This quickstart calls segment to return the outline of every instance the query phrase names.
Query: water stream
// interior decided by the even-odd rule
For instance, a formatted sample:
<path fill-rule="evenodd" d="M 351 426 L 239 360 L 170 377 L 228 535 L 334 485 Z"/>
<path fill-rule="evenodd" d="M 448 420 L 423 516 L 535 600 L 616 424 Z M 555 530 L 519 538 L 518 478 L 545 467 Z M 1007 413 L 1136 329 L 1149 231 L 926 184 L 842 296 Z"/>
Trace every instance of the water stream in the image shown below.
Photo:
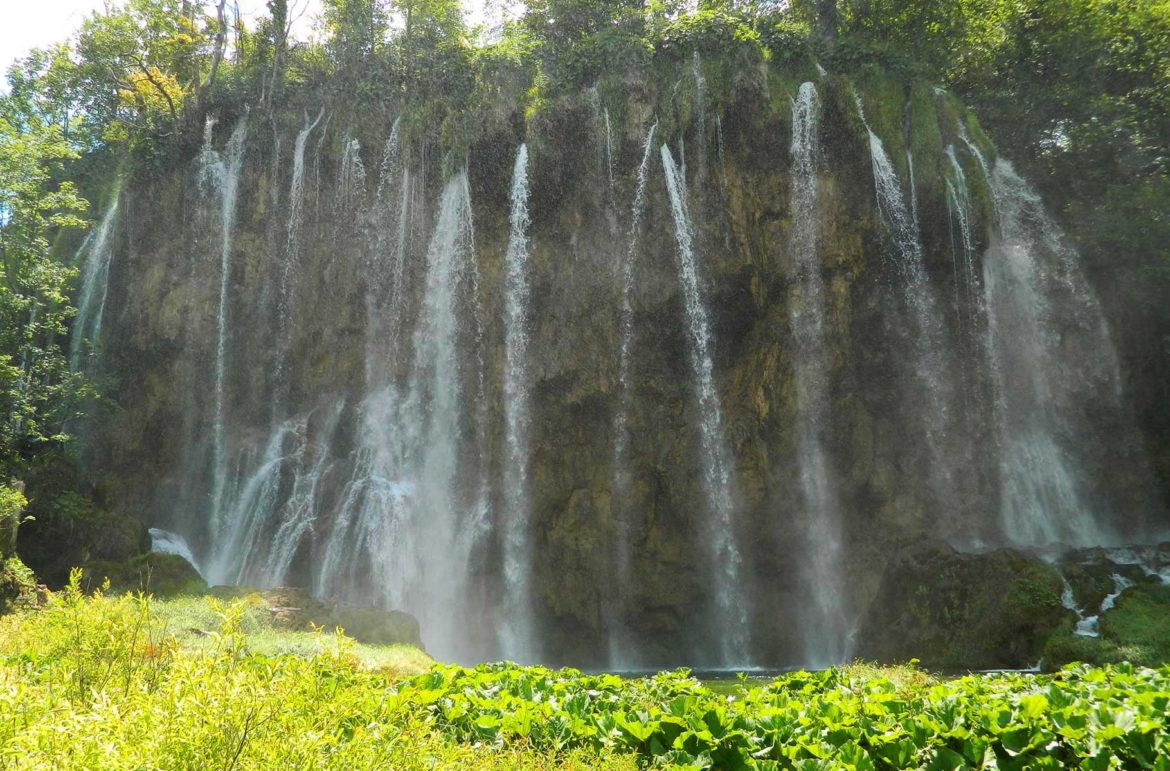
<path fill-rule="evenodd" d="M 515 656 L 531 656 L 531 593 L 532 567 L 529 486 L 530 381 L 528 357 L 529 297 L 529 271 L 528 156 L 527 145 L 521 144 L 514 165 L 510 198 L 509 239 L 504 259 L 505 362 L 503 387 L 506 443 L 507 450 L 503 479 L 504 509 L 503 513 L 504 575 L 507 609 L 502 619 L 505 648 Z"/>
<path fill-rule="evenodd" d="M 806 543 L 804 547 L 803 571 L 809 599 L 804 623 L 805 661 L 814 666 L 827 666 L 845 661 L 849 654 L 850 624 L 842 566 L 844 562 L 841 517 L 836 492 L 838 484 L 828 452 L 826 436 L 828 429 L 830 375 L 826 351 L 826 300 L 819 241 L 820 216 L 818 175 L 820 104 L 815 85 L 809 81 L 800 86 L 793 108 L 793 136 L 790 151 L 792 159 L 792 248 L 797 274 L 797 294 L 789 301 L 791 330 L 796 348 L 793 353 L 797 412 L 799 481 L 804 505 Z"/>
<path fill-rule="evenodd" d="M 77 294 L 77 312 L 71 327 L 70 340 L 70 366 L 73 371 L 80 371 L 87 368 L 84 358 L 100 347 L 103 321 L 109 288 L 110 270 L 114 250 L 113 236 L 121 199 L 121 181 L 115 184 L 110 202 L 97 227 L 88 234 L 75 258 L 75 264 L 80 261 L 80 284 Z"/>
<path fill-rule="evenodd" d="M 644 140 L 641 160 L 638 167 L 631 210 L 627 245 L 620 267 L 621 282 L 619 363 L 618 374 L 619 401 L 614 417 L 613 434 L 612 509 L 615 523 L 615 591 L 611 592 L 607 606 L 609 656 L 611 664 L 619 667 L 630 651 L 621 643 L 625 631 L 623 622 L 617 617 L 622 587 L 628 586 L 631 568 L 630 542 L 633 535 L 633 507 L 629 501 L 631 489 L 631 469 L 628 455 L 629 437 L 629 415 L 631 396 L 630 368 L 634 329 L 632 294 L 634 290 L 635 264 L 637 260 L 650 166 L 653 158 L 653 139 L 658 126 L 655 122 L 648 130 Z"/>
<path fill-rule="evenodd" d="M 723 431 L 722 409 L 714 380 L 710 324 L 707 309 L 702 299 L 695 252 L 693 228 L 683 190 L 685 186 L 684 172 L 674 161 L 668 146 L 661 145 L 661 156 L 675 230 L 679 274 L 687 320 L 688 348 L 698 413 L 697 419 L 701 446 L 703 486 L 707 498 L 709 519 L 705 526 L 710 547 L 711 574 L 716 613 L 712 628 L 721 630 L 719 637 L 719 663 L 729 666 L 746 662 L 749 648 L 746 599 L 741 592 L 740 575 L 741 558 L 736 535 L 734 486 L 731 463 Z"/>

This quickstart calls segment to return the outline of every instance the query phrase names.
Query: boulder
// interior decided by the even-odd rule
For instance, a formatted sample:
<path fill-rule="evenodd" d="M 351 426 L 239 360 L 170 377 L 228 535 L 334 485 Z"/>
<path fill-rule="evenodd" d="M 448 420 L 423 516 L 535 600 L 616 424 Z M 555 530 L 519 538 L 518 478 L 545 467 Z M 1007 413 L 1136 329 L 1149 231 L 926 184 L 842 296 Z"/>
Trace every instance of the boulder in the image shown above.
<path fill-rule="evenodd" d="M 859 632 L 860 656 L 884 662 L 896 662 L 916 658 L 931 670 L 952 671 L 1030 667 L 1040 660 L 1046 641 L 1058 628 L 1076 617 L 1061 605 L 1061 576 L 1054 567 L 1028 554 L 1006 549 L 979 554 L 961 554 L 942 544 L 923 544 L 911 547 L 890 562 Z"/>
<path fill-rule="evenodd" d="M 361 643 L 380 645 L 403 644 L 423 648 L 418 620 L 405 612 L 343 604 L 331 604 L 313 597 L 306 589 L 290 587 L 258 590 L 247 587 L 214 587 L 211 594 L 224 598 L 259 595 L 268 605 L 271 620 L 275 626 L 292 631 L 310 631 L 317 628 L 333 631 L 339 628 L 348 636 Z"/>
<path fill-rule="evenodd" d="M 88 564 L 84 569 L 83 581 L 85 587 L 90 589 L 100 586 L 105 579 L 109 579 L 111 590 L 117 592 L 148 592 L 158 596 L 169 596 L 187 594 L 200 594 L 206 591 L 207 585 L 199 574 L 186 560 L 176 555 L 157 553 L 139 554 L 124 561 L 98 561 Z"/>

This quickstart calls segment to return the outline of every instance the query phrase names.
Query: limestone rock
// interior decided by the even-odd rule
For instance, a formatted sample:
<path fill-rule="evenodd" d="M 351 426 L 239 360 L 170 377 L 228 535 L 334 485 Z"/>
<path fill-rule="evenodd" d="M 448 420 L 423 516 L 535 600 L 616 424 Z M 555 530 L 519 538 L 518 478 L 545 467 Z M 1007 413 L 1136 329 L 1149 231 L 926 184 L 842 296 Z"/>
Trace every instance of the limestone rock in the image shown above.
<path fill-rule="evenodd" d="M 1055 568 L 1035 557 L 1007 549 L 981 554 L 961 554 L 943 545 L 921 544 L 910 548 L 889 563 L 859 634 L 860 656 L 888 663 L 917 658 L 928 668 L 950 671 L 1029 667 L 1039 661 L 1047 638 L 1073 615 L 1061 606 L 1061 579 Z"/>

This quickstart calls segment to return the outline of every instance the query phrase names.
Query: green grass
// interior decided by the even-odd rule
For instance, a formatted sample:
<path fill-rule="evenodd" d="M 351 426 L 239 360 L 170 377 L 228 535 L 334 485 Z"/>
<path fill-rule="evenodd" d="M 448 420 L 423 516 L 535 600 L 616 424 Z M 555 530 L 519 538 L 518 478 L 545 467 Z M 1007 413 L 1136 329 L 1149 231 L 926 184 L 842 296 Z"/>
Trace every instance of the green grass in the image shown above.
<path fill-rule="evenodd" d="M 629 680 L 614 675 L 499 664 L 468 668 L 435 664 L 417 648 L 360 646 L 340 634 L 282 632 L 269 623 L 263 602 L 247 598 L 224 602 L 202 597 L 157 601 L 141 596 L 85 596 L 75 584 L 41 609 L 0 618 L 0 767 L 92 769 L 574 769 L 631 770 L 637 768 L 725 769 L 1050 768 L 1170 768 L 1166 713 L 1170 707 L 1170 669 L 1074 666 L 1050 676 L 996 673 L 941 680 L 913 666 L 881 667 L 861 663 L 817 673 L 797 672 L 768 681 L 744 680 L 707 687 L 684 670 Z"/>

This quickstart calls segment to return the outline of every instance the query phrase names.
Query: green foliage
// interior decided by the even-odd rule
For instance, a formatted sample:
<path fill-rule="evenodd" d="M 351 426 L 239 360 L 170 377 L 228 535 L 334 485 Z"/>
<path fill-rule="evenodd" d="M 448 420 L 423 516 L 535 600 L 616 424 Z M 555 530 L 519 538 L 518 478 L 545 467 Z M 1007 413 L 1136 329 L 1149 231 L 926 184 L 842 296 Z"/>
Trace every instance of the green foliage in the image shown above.
<path fill-rule="evenodd" d="M 500 664 L 474 668 L 439 667 L 397 689 L 400 698 L 429 714 L 437 728 L 466 743 L 508 746 L 513 744 L 560 749 L 579 746 L 630 753 L 650 761 L 696 768 L 887 768 L 979 766 L 993 761 L 1001 768 L 1060 768 L 1081 763 L 1103 768 L 1115 763 L 1144 765 L 1161 756 L 1167 740 L 1164 712 L 1170 700 L 1170 671 L 1138 670 L 1126 665 L 1102 669 L 1072 667 L 1052 677 L 1021 675 L 970 676 L 943 683 L 900 669 L 892 675 L 864 667 L 782 676 L 767 686 L 743 691 L 739 697 L 718 697 L 682 671 L 639 680 Z"/>
<path fill-rule="evenodd" d="M 56 588 L 67 584 L 71 568 L 90 567 L 99 562 L 123 564 L 149 549 L 149 538 L 146 527 L 141 521 L 106 506 L 99 490 L 84 481 L 82 471 L 63 453 L 46 453 L 25 462 L 21 470 L 30 500 L 28 512 L 32 519 L 20 528 L 18 550 L 22 558 L 49 587 Z"/>
<path fill-rule="evenodd" d="M 137 555 L 121 562 L 97 561 L 85 566 L 85 579 L 91 584 L 108 582 L 110 589 L 125 592 L 148 592 L 158 596 L 195 595 L 207 592 L 207 585 L 193 568 L 180 556 L 156 553 L 146 553 Z"/>
<path fill-rule="evenodd" d="M 211 44 L 202 13 L 194 10 L 201 5 L 179 0 L 127 0 L 124 5 L 90 17 L 83 24 L 77 39 L 78 62 L 74 76 L 74 89 L 85 115 L 102 126 L 101 138 L 115 141 L 135 134 L 152 135 L 166 132 L 179 122 L 187 98 L 199 85 Z"/>
<path fill-rule="evenodd" d="M 71 181 L 61 181 L 64 163 L 77 156 L 53 114 L 30 98 L 13 96 L 0 97 L 0 470 L 9 467 L 19 458 L 40 446 L 62 442 L 64 421 L 86 392 L 84 382 L 70 371 L 59 343 L 64 334 L 72 311 L 68 299 L 68 286 L 74 270 L 52 259 L 50 244 L 60 229 L 84 226 L 79 216 L 87 206 Z"/>
<path fill-rule="evenodd" d="M 972 675 L 943 682 L 911 666 L 883 668 L 862 664 L 815 673 L 799 672 L 717 693 L 680 670 L 638 680 L 500 663 L 469 668 L 439 665 L 404 681 L 403 673 L 425 669 L 429 662 L 416 649 L 361 647 L 341 635 L 279 632 L 271 626 L 266 605 L 251 597 L 224 604 L 200 597 L 161 602 L 142 595 L 86 597 L 78 575 L 44 610 L 0 618 L 0 756 L 7 767 L 164 768 L 219 767 L 228 756 L 234 768 L 636 768 L 878 769 L 987 767 L 1010 768 L 1166 768 L 1170 669 L 1073 666 L 1051 676 L 1019 674 Z"/>
<path fill-rule="evenodd" d="M 11 612 L 27 603 L 36 595 L 36 576 L 18 557 L 14 556 L 0 557 L 0 615 Z"/>
<path fill-rule="evenodd" d="M 769 51 L 774 61 L 786 64 L 805 64 L 812 58 L 811 32 L 807 24 L 784 16 L 762 17 L 757 24 L 758 32 L 761 42 Z"/>
<path fill-rule="evenodd" d="M 0 559 L 5 559 L 16 554 L 16 541 L 18 529 L 23 517 L 28 502 L 24 495 L 22 490 L 0 483 Z"/>
<path fill-rule="evenodd" d="M 700 10 L 694 13 L 677 17 L 658 20 L 652 31 L 652 39 L 658 49 L 666 51 L 677 50 L 688 55 L 693 51 L 709 54 L 725 54 L 740 46 L 758 46 L 762 38 L 750 16 L 732 13 L 722 10 Z"/>
<path fill-rule="evenodd" d="M 325 30 L 329 37 L 328 47 L 342 69 L 355 70 L 362 61 L 372 57 L 385 40 L 389 26 L 387 3 L 383 0 L 325 0 L 323 18 Z"/>
<path fill-rule="evenodd" d="M 588 752 L 556 753 L 526 748 L 494 749 L 450 744 L 390 689 L 404 671 L 418 672 L 427 662 L 422 652 L 383 648 L 367 663 L 363 649 L 340 635 L 302 634 L 277 640 L 261 620 L 268 610 L 245 600 L 223 605 L 195 599 L 161 603 L 144 596 L 84 597 L 76 579 L 42 611 L 0 618 L 0 765 L 14 769 L 57 767 L 96 769 L 153 768 L 182 769 L 224 768 L 405 769 L 475 768 L 502 771 L 515 768 L 631 770 L 631 760 Z"/>
<path fill-rule="evenodd" d="M 648 44 L 644 34 L 646 19 L 640 4 L 625 0 L 537 0 L 529 5 L 524 21 L 535 44 L 536 54 L 542 68 L 548 73 L 556 90 L 572 90 L 595 83 L 605 71 L 636 71 L 647 61 Z"/>

